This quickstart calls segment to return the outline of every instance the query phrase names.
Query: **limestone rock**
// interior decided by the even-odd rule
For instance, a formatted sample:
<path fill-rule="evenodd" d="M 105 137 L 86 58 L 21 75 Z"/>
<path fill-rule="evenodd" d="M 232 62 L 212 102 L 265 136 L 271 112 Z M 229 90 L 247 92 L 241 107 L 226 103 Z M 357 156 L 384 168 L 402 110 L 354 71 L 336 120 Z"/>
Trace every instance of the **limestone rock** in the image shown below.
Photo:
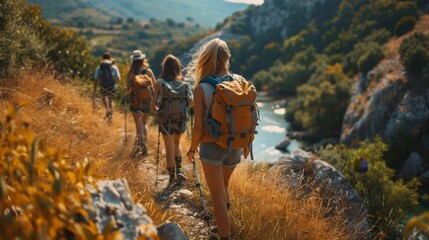
<path fill-rule="evenodd" d="M 142 236 L 146 236 L 150 239 L 158 234 L 156 228 L 153 224 L 152 219 L 148 216 L 145 208 L 139 204 L 134 204 L 131 197 L 127 182 L 123 179 L 116 180 L 97 181 L 96 187 L 87 184 L 86 189 L 90 192 L 92 199 L 91 206 L 84 206 L 88 211 L 91 218 L 95 219 L 98 230 L 101 233 L 106 226 L 111 223 L 122 233 L 125 239 L 134 239 Z"/>
<path fill-rule="evenodd" d="M 401 130 L 410 133 L 417 138 L 420 133 L 421 128 L 429 118 L 429 110 L 427 106 L 425 96 L 415 95 L 409 92 L 407 92 L 391 117 L 387 123 L 387 126 L 385 132 L 385 139 L 389 139 L 394 136 L 395 132 Z"/>
<path fill-rule="evenodd" d="M 400 171 L 399 177 L 403 178 L 406 180 L 411 180 L 412 178 L 417 176 L 423 172 L 423 159 L 418 153 L 414 152 L 410 154 L 410 155 L 405 162 L 401 172 Z"/>
<path fill-rule="evenodd" d="M 280 143 L 275 146 L 276 149 L 282 151 L 286 152 L 287 151 L 287 147 L 290 145 L 291 141 L 289 137 L 285 137 Z"/>
<path fill-rule="evenodd" d="M 169 222 L 169 221 L 161 225 L 157 226 L 158 234 L 161 240 L 189 240 L 189 237 L 187 236 L 179 225 L 173 222 Z"/>
<path fill-rule="evenodd" d="M 279 176 L 290 183 L 288 184 L 292 186 L 301 187 L 308 184 L 307 180 L 311 178 L 314 181 L 311 186 L 318 187 L 322 187 L 323 191 L 332 191 L 338 197 L 330 203 L 324 203 L 333 205 L 333 207 L 341 205 L 339 202 L 345 203 L 348 207 L 344 212 L 344 217 L 351 229 L 358 229 L 358 232 L 364 235 L 370 232 L 369 222 L 367 221 L 366 210 L 357 192 L 345 178 L 342 174 L 329 164 L 321 160 L 316 156 L 303 150 L 299 149 L 290 154 L 284 154 L 278 161 L 274 162 L 272 167 L 268 170 L 268 176 Z M 364 236 L 364 238 L 369 238 L 369 236 Z"/>

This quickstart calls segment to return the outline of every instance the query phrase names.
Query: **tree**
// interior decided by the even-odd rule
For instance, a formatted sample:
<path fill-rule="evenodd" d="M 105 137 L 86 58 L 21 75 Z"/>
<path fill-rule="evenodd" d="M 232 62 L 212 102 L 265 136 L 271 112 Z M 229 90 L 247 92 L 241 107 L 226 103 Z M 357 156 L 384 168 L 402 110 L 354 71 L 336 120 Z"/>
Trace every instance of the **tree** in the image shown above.
<path fill-rule="evenodd" d="M 127 18 L 126 22 L 129 24 L 135 23 L 133 22 L 135 21 L 133 17 L 129 17 L 130 18 Z"/>
<path fill-rule="evenodd" d="M 124 18 L 120 17 L 118 17 L 115 22 L 115 24 L 122 25 L 124 22 Z"/>
<path fill-rule="evenodd" d="M 336 64 L 322 67 L 314 73 L 308 83 L 298 87 L 297 93 L 297 97 L 291 104 L 289 108 L 294 120 L 307 130 L 311 132 L 325 136 L 338 136 L 341 129 L 343 117 L 349 102 L 350 94 L 350 82 L 348 78 L 342 71 L 341 65 Z"/>

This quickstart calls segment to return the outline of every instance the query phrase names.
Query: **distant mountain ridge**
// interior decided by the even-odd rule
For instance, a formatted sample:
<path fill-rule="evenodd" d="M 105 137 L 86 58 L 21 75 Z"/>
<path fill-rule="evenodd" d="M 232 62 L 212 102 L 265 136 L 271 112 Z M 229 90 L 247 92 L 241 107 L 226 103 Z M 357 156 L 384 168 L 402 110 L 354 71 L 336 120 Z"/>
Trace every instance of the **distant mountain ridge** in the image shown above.
<path fill-rule="evenodd" d="M 127 18 L 131 17 L 138 20 L 148 21 L 152 18 L 162 20 L 170 18 L 175 21 L 184 22 L 191 19 L 196 23 L 204 25 L 208 27 L 214 27 L 218 22 L 222 22 L 227 17 L 238 11 L 244 10 L 249 5 L 242 3 L 237 3 L 227 2 L 223 0 L 200 0 L 196 1 L 188 0 L 163 0 L 162 3 L 158 0 L 146 0 L 142 1 L 136 0 L 109 1 L 101 0 L 59 0 L 55 1 L 41 0 L 29 0 L 29 2 L 37 4 L 42 8 L 44 17 L 48 19 L 59 21 L 59 22 L 77 17 L 84 17 L 95 20 L 102 21 L 118 17 L 122 17 Z"/>

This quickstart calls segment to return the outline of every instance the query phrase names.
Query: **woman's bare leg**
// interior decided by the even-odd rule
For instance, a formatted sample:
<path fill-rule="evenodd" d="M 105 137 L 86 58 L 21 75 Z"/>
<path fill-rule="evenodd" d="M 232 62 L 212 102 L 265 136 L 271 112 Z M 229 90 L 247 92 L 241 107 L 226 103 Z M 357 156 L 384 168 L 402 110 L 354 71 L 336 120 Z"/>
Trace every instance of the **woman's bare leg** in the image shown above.
<path fill-rule="evenodd" d="M 218 228 L 219 234 L 222 237 L 228 237 L 230 233 L 230 222 L 227 209 L 227 192 L 225 191 L 223 171 L 223 165 L 216 165 L 212 164 L 202 163 L 206 179 L 213 202 L 214 206 L 214 214 L 216 223 Z"/>

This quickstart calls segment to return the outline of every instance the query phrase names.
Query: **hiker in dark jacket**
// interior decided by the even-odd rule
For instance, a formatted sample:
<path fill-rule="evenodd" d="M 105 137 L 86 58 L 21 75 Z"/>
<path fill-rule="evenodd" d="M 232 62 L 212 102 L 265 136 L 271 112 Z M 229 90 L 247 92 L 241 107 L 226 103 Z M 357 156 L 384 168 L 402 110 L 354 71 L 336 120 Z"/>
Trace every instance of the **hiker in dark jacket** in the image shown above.
<path fill-rule="evenodd" d="M 172 184 L 175 179 L 182 181 L 186 179 L 185 175 L 182 172 L 182 159 L 180 139 L 186 128 L 186 122 L 188 118 L 188 109 L 193 106 L 193 94 L 191 86 L 189 82 L 185 81 L 182 75 L 182 66 L 179 59 L 169 53 L 164 59 L 161 64 L 162 70 L 160 77 L 155 85 L 154 94 L 151 105 L 152 112 L 158 117 L 159 125 L 159 130 L 162 134 L 165 146 L 166 152 L 167 170 L 169 174 L 170 178 L 169 184 Z"/>
<path fill-rule="evenodd" d="M 136 138 L 132 153 L 132 158 L 140 157 L 142 158 L 147 156 L 148 154 L 146 143 L 147 137 L 147 131 L 146 122 L 147 118 L 150 113 L 150 104 L 153 93 L 154 83 L 156 82 L 153 71 L 149 68 L 149 64 L 145 54 L 144 54 L 139 50 L 135 50 L 130 57 L 131 65 L 127 75 L 127 83 L 126 92 L 131 94 L 130 110 L 134 119 L 136 127 Z"/>
<path fill-rule="evenodd" d="M 117 86 L 118 81 L 120 81 L 120 76 L 119 69 L 114 65 L 114 61 L 111 57 L 110 53 L 107 52 L 102 55 L 102 60 L 100 64 L 96 69 L 94 76 L 94 97 L 97 90 L 98 85 L 100 85 L 100 91 L 102 95 L 102 100 L 106 110 L 106 118 L 112 120 L 113 103 L 113 99 Z"/>

